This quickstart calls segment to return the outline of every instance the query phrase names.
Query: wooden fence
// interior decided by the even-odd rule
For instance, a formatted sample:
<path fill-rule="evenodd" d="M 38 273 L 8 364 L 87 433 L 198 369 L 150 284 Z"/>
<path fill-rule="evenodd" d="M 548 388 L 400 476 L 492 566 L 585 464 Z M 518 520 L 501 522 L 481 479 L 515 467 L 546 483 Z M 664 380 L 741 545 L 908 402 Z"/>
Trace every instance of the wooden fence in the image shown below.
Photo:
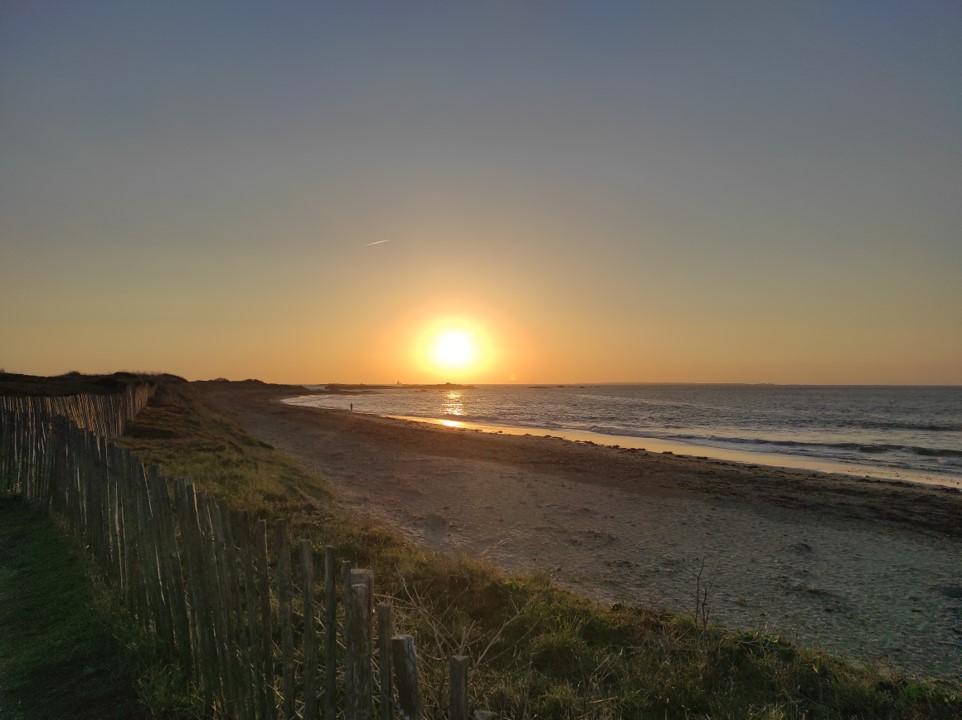
<path fill-rule="evenodd" d="M 89 430 L 103 438 L 115 438 L 123 435 L 126 425 L 148 402 L 154 391 L 154 387 L 146 384 L 131 384 L 122 392 L 103 394 L 81 393 L 63 396 L 0 396 L 0 410 L 12 411 L 15 417 L 24 417 L 42 420 L 57 416 L 69 418 L 77 427 Z"/>
<path fill-rule="evenodd" d="M 374 605 L 373 574 L 337 558 L 331 546 L 319 553 L 308 540 L 290 538 L 285 522 L 271 524 L 226 507 L 222 502 L 197 490 L 189 480 L 171 480 L 140 464 L 132 454 L 101 436 L 29 404 L 13 403 L 0 411 L 0 491 L 19 494 L 52 514 L 87 550 L 109 585 L 116 589 L 134 619 L 158 637 L 195 686 L 214 717 L 259 720 L 283 718 L 364 720 L 420 717 L 417 656 L 413 637 L 395 633 L 390 603 Z M 468 720 L 467 657 L 453 657 L 449 661 L 450 720 Z M 492 717 L 481 710 L 474 717 Z"/>

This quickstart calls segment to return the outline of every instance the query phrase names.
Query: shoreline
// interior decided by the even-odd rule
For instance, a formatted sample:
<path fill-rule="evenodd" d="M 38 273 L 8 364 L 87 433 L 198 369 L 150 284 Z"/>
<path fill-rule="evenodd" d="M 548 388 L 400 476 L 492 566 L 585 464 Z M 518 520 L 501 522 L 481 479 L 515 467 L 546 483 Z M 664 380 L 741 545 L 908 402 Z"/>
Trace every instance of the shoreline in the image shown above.
<path fill-rule="evenodd" d="M 542 572 L 563 587 L 596 600 L 691 613 L 694 572 L 702 559 L 712 588 L 713 618 L 725 627 L 776 633 L 810 646 L 912 672 L 947 677 L 962 677 L 962 597 L 958 569 L 962 554 L 962 493 L 955 489 L 897 481 L 876 480 L 574 442 L 558 438 L 490 433 L 279 402 L 290 394 L 277 389 L 254 392 L 224 388 L 211 396 L 215 403 L 234 414 L 247 430 L 331 481 L 337 505 L 388 524 L 422 546 L 448 554 L 478 557 L 513 573 Z"/>
<path fill-rule="evenodd" d="M 586 430 L 517 426 L 429 417 L 397 415 L 375 415 L 379 417 L 415 422 L 419 422 L 451 428 L 461 428 L 494 434 L 557 437 L 569 441 L 615 448 L 627 448 L 663 454 L 728 461 L 748 465 L 762 465 L 777 468 L 806 470 L 835 475 L 846 475 L 866 480 L 921 484 L 952 489 L 962 489 L 962 477 L 945 476 L 921 471 L 889 469 L 882 467 L 787 454 L 735 449 L 643 436 L 605 434 Z"/>
<path fill-rule="evenodd" d="M 460 420 L 453 418 L 377 413 L 356 410 L 349 412 L 374 417 L 420 423 L 448 428 L 471 430 L 497 435 L 555 437 L 574 442 L 617 448 L 626 448 L 670 455 L 677 455 L 699 459 L 710 459 L 744 464 L 848 476 L 866 480 L 916 484 L 962 491 L 962 476 L 851 462 L 794 454 L 740 449 L 639 435 L 620 435 L 568 428 L 555 428 Z M 328 395 L 327 391 L 309 394 L 282 398 L 281 402 L 292 406 L 331 411 L 349 411 L 346 407 L 315 405 L 297 400 Z"/>

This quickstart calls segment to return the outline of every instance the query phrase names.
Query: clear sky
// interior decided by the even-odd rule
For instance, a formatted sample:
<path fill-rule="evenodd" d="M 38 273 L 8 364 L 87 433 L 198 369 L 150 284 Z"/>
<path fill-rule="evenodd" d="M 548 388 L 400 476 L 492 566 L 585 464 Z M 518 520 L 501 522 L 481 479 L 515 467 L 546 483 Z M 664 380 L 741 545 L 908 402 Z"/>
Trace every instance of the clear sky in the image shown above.
<path fill-rule="evenodd" d="M 0 367 L 21 372 L 164 370 L 196 378 L 220 376 L 288 381 L 713 381 L 851 383 L 962 383 L 962 4 L 955 2 L 524 3 L 46 2 L 6 1 L 0 8 Z M 412 357 L 427 328 L 466 326 L 482 346 L 483 362 L 453 374 Z"/>

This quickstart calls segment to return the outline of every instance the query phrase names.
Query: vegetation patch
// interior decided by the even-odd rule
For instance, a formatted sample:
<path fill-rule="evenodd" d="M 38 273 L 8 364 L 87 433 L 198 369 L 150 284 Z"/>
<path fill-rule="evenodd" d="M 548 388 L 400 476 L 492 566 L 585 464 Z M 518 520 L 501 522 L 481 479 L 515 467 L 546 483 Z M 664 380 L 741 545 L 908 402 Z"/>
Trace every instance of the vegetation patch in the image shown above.
<path fill-rule="evenodd" d="M 106 592 L 90 579 L 88 563 L 63 537 L 48 517 L 16 498 L 0 497 L 0 717 L 21 720 L 71 718 L 75 720 L 104 720 L 153 717 L 186 717 L 194 714 L 195 706 L 184 694 L 184 679 L 164 666 L 150 639 L 141 636 L 108 601 Z"/>
<path fill-rule="evenodd" d="M 315 498 L 329 498 L 329 492 L 323 481 L 313 477 L 292 460 L 245 432 L 235 423 L 213 409 L 187 384 L 161 383 L 150 402 L 127 427 L 125 435 L 120 442 L 136 454 L 143 464 L 154 465 L 168 477 L 189 477 L 200 490 L 227 500 L 234 506 L 271 516 L 288 514 L 303 507 L 305 501 L 294 489 L 309 490 Z"/>
<path fill-rule="evenodd" d="M 164 383 L 187 383 L 181 378 L 167 374 L 155 374 L 124 372 L 119 372 L 106 375 L 86 375 L 76 372 L 70 372 L 62 375 L 48 377 L 9 373 L 0 370 L 0 395 L 13 396 L 55 396 L 74 395 L 84 393 L 97 395 L 119 393 L 125 391 L 129 385 Z"/>

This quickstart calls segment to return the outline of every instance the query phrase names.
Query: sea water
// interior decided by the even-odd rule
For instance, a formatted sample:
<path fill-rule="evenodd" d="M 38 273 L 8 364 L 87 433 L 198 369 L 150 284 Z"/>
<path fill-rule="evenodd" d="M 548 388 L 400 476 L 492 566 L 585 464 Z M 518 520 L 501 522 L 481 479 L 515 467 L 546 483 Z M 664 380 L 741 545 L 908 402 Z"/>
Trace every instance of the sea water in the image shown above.
<path fill-rule="evenodd" d="M 291 399 L 290 403 L 363 412 L 487 430 L 555 435 L 610 444 L 732 459 L 736 460 L 962 486 L 962 387 L 713 385 L 693 384 L 645 384 L 641 385 L 576 385 L 554 386 L 481 385 L 467 388 L 417 388 L 401 386 L 353 393 L 307 396 Z"/>

